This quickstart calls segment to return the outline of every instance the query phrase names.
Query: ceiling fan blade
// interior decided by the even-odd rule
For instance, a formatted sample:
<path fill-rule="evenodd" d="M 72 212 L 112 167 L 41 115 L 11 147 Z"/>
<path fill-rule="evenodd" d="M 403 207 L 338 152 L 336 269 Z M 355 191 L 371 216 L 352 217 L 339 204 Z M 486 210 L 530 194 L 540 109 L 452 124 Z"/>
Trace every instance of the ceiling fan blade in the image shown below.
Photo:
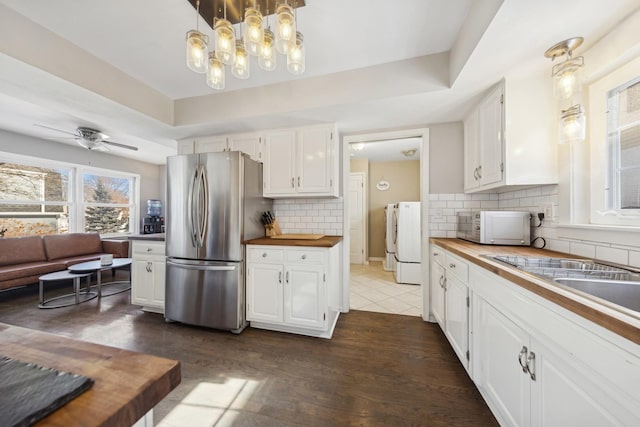
<path fill-rule="evenodd" d="M 48 129 L 67 134 L 72 135 L 77 138 L 80 136 L 78 133 L 74 133 L 58 129 L 43 125 L 39 124 L 34 124 L 32 125 Z"/>
<path fill-rule="evenodd" d="M 131 150 L 136 151 L 138 150 L 138 148 L 133 146 L 123 144 L 111 141 L 106 140 L 102 140 L 101 142 L 107 144 L 115 146 L 122 148 Z"/>

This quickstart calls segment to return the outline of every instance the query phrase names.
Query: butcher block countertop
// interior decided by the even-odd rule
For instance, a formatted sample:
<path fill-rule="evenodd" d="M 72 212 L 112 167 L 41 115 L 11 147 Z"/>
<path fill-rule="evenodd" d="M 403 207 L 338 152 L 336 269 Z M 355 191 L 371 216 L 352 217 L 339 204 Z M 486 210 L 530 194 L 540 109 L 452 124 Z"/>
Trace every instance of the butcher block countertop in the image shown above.
<path fill-rule="evenodd" d="M 36 424 L 38 426 L 130 426 L 143 416 L 181 382 L 180 362 L 174 360 L 81 341 L 29 329 L 0 323 L 0 353 L 13 359 L 88 377 L 94 380 L 93 386 L 88 390 Z"/>
<path fill-rule="evenodd" d="M 597 324 L 640 345 L 640 315 L 632 311 L 623 308 L 617 309 L 584 297 L 562 287 L 522 271 L 508 267 L 501 263 L 484 257 L 481 255 L 503 255 L 543 257 L 560 257 L 578 259 L 583 257 L 547 250 L 529 247 L 482 245 L 458 239 L 431 238 L 430 242 L 493 273 Z"/>
<path fill-rule="evenodd" d="M 319 247 L 323 247 L 327 248 L 332 247 L 339 243 L 342 239 L 342 236 L 325 236 L 315 240 L 299 239 L 273 239 L 269 237 L 258 238 L 245 241 L 243 243 L 247 245 L 266 245 L 289 246 Z"/>

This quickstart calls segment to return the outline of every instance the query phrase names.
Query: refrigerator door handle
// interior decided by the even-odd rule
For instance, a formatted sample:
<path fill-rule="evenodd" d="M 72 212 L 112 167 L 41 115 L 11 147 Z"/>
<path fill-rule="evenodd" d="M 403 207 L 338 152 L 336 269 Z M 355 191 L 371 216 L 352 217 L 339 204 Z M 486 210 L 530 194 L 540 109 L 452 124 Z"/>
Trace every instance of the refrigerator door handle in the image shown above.
<path fill-rule="evenodd" d="M 193 246 L 196 247 L 198 246 L 196 239 L 197 232 L 196 227 L 197 222 L 196 217 L 197 210 L 193 204 L 196 203 L 196 199 L 195 194 L 197 190 L 198 172 L 197 169 L 193 175 L 191 182 L 189 194 L 187 203 L 189 212 L 188 211 L 188 215 L 190 222 L 189 226 L 190 228 L 190 235 Z"/>
<path fill-rule="evenodd" d="M 209 195 L 207 179 L 208 179 L 204 165 L 202 165 L 200 171 L 200 198 L 202 202 L 201 209 L 199 209 L 200 216 L 199 229 L 199 235 L 200 247 L 204 246 L 204 243 L 207 232 L 207 228 L 209 213 L 208 207 L 209 203 Z"/>
<path fill-rule="evenodd" d="M 166 260 L 167 265 L 171 265 L 186 269 L 195 270 L 218 271 L 232 271 L 237 269 L 237 265 L 223 265 L 225 266 L 216 265 L 189 264 L 175 262 L 168 260 Z"/>

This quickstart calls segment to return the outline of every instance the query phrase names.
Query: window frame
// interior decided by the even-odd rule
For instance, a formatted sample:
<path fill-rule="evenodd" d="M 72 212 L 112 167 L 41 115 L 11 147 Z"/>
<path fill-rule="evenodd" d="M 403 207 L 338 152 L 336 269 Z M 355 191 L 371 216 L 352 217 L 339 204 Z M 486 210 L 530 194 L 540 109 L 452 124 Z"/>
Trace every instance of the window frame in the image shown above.
<path fill-rule="evenodd" d="M 140 210 L 140 174 L 101 168 L 45 159 L 0 151 L 0 159 L 9 163 L 22 164 L 28 166 L 56 169 L 65 169 L 69 171 L 68 201 L 64 202 L 20 201 L 19 204 L 41 205 L 45 204 L 54 206 L 67 205 L 69 214 L 69 224 L 68 233 L 83 233 L 85 224 L 84 209 L 91 203 L 85 203 L 83 195 L 83 177 L 85 173 L 97 175 L 133 179 L 130 190 L 133 194 L 130 198 L 130 204 L 114 204 L 108 206 L 119 207 L 129 207 L 129 230 L 125 233 L 103 233 L 100 237 L 122 237 L 138 233 L 139 228 Z M 15 204 L 14 201 L 0 201 L 0 204 Z"/>

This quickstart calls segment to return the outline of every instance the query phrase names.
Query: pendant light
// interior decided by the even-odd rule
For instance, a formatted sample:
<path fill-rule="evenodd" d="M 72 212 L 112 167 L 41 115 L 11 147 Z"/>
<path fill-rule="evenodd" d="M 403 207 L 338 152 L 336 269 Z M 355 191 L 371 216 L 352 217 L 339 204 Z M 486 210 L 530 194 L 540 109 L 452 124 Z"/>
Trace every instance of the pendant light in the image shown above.
<path fill-rule="evenodd" d="M 232 74 L 236 77 L 240 79 L 248 79 L 250 75 L 249 68 L 249 54 L 245 48 L 243 39 L 241 39 L 236 41 L 236 47 L 235 60 L 232 66 Z"/>
<path fill-rule="evenodd" d="M 585 139 L 586 123 L 586 119 L 583 108 L 579 105 L 574 105 L 566 110 L 562 110 L 559 133 L 559 143 L 562 144 L 569 142 L 583 141 Z"/>
<path fill-rule="evenodd" d="M 296 31 L 296 25 L 292 7 L 285 2 L 277 6 L 276 13 L 276 46 L 278 51 L 282 54 L 287 54 L 290 47 L 295 43 Z"/>
<path fill-rule="evenodd" d="M 572 57 L 573 50 L 580 46 L 583 42 L 583 37 L 575 37 L 560 42 L 551 47 L 545 52 L 545 56 L 549 58 L 553 61 L 556 57 L 566 55 L 566 59 L 562 62 L 553 66 L 552 71 L 554 95 L 561 100 L 569 100 L 581 91 L 582 84 L 581 75 L 581 70 L 584 64 L 584 60 L 582 56 L 575 58 Z"/>
<path fill-rule="evenodd" d="M 245 41 L 245 47 L 249 54 L 254 56 L 258 56 L 262 47 L 264 38 L 263 21 L 263 16 L 257 8 L 256 8 L 255 0 L 253 2 L 253 7 L 249 7 L 245 10 L 244 17 L 244 30 L 243 37 Z"/>
<path fill-rule="evenodd" d="M 215 51 L 216 57 L 225 65 L 230 65 L 234 63 L 236 51 L 236 41 L 232 25 L 226 18 L 226 0 L 224 2 L 224 18 L 216 20 L 214 28 L 216 34 Z"/>
<path fill-rule="evenodd" d="M 271 30 L 269 24 L 269 11 L 267 8 L 266 15 L 266 23 L 267 25 L 263 32 L 264 36 L 258 59 L 258 63 L 260 68 L 266 71 L 271 71 L 275 69 L 277 62 L 277 52 L 275 44 L 275 35 Z"/>
<path fill-rule="evenodd" d="M 305 71 L 305 51 L 303 41 L 303 37 L 300 32 L 296 32 L 295 44 L 291 45 L 287 54 L 287 68 L 289 72 L 296 75 L 301 74 Z"/>
<path fill-rule="evenodd" d="M 197 0 L 196 5 L 196 30 L 191 30 L 187 32 L 186 39 L 186 64 L 189 69 L 197 73 L 205 73 L 207 69 L 208 36 L 200 32 L 199 31 L 199 8 L 200 0 Z"/>
<path fill-rule="evenodd" d="M 206 82 L 209 87 L 216 89 L 221 90 L 225 88 L 225 69 L 224 65 L 216 56 L 214 51 L 210 52 L 209 51 L 207 77 Z"/>

